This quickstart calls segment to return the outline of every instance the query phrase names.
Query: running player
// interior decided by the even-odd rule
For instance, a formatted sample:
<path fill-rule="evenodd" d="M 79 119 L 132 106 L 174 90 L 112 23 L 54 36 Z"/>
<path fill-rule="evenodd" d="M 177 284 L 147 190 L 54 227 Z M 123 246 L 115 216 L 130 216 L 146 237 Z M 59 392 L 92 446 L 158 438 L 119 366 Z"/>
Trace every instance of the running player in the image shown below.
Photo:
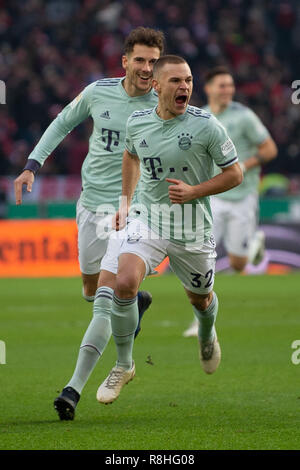
<path fill-rule="evenodd" d="M 97 400 L 102 403 L 111 403 L 117 398 L 123 385 L 135 376 L 135 367 L 132 357 L 134 334 L 138 320 L 137 294 L 140 283 L 168 255 L 171 267 L 181 281 L 200 323 L 199 335 L 200 359 L 204 371 L 209 374 L 214 373 L 220 362 L 221 352 L 214 324 L 218 309 L 218 299 L 213 290 L 215 266 L 215 244 L 211 234 L 212 218 L 208 196 L 231 189 L 243 180 L 235 148 L 222 125 L 210 114 L 198 108 L 188 105 L 192 93 L 193 81 L 190 67 L 183 58 L 176 56 L 163 56 L 154 65 L 153 85 L 160 99 L 157 107 L 132 114 L 127 123 L 126 144 L 123 160 L 123 197 L 130 204 L 141 170 L 141 187 L 139 193 L 139 208 L 134 219 L 129 222 L 125 238 L 121 246 L 118 265 L 114 271 L 118 270 L 112 304 L 111 323 L 118 356 L 116 365 L 97 391 Z M 112 269 L 111 260 L 115 259 L 112 238 L 101 264 L 101 269 Z M 122 228 L 124 218 L 128 212 L 126 205 L 121 206 L 116 216 L 116 228 Z M 213 177 L 213 162 L 221 168 L 221 174 Z M 170 218 L 170 208 L 174 214 Z"/>
<path fill-rule="evenodd" d="M 108 78 L 99 80 L 88 85 L 56 118 L 49 126 L 28 158 L 24 171 L 15 181 L 16 204 L 22 204 L 22 185 L 27 185 L 27 191 L 31 191 L 35 174 L 49 156 L 72 129 L 86 119 L 92 117 L 94 124 L 93 131 L 89 141 L 89 150 L 82 167 L 82 191 L 77 205 L 76 218 L 78 226 L 78 237 L 79 261 L 83 283 L 83 295 L 86 300 L 93 301 L 98 282 L 100 263 L 106 249 L 107 242 L 99 239 L 96 233 L 96 226 L 102 216 L 96 214 L 98 206 L 107 203 L 113 204 L 118 208 L 119 198 L 121 191 L 121 164 L 124 147 L 125 127 L 128 116 L 135 110 L 153 106 L 157 103 L 157 98 L 151 86 L 153 65 L 163 50 L 164 37 L 162 32 L 147 28 L 139 27 L 131 32 L 125 41 L 124 54 L 122 58 L 122 65 L 127 75 L 123 78 Z"/>
<path fill-rule="evenodd" d="M 45 132 L 29 157 L 23 173 L 15 180 L 16 203 L 21 205 L 23 184 L 27 185 L 27 191 L 31 191 L 36 171 L 41 167 L 46 159 L 72 129 L 87 118 L 92 117 L 94 124 L 93 132 L 89 141 L 89 150 L 82 167 L 82 191 L 77 206 L 77 213 L 79 260 L 83 283 L 83 295 L 86 300 L 93 301 L 97 287 L 101 260 L 107 248 L 107 239 L 99 238 L 97 234 L 97 227 L 105 215 L 97 213 L 97 207 L 109 204 L 118 209 L 121 192 L 122 168 L 126 122 L 131 113 L 135 110 L 153 106 L 157 103 L 157 97 L 152 88 L 152 77 L 153 65 L 163 51 L 164 43 L 163 33 L 149 28 L 139 27 L 132 31 L 126 39 L 122 64 L 126 72 L 125 78 L 112 78 L 102 79 L 90 84 L 58 115 Z M 95 298 L 92 320 L 82 341 L 75 370 L 71 379 L 55 402 L 55 407 L 61 419 L 74 419 L 75 408 L 79 400 L 81 392 L 111 336 L 109 300 L 107 296 Z M 151 293 L 141 291 L 138 295 L 139 312 L 140 318 L 151 303 Z M 109 280 L 104 283 L 113 289 L 115 276 L 109 273 Z M 106 318 L 99 318 L 98 310 L 104 303 Z M 136 334 L 140 331 L 138 325 Z"/>
<path fill-rule="evenodd" d="M 243 183 L 235 188 L 211 198 L 211 204 L 213 216 L 213 232 L 217 246 L 222 240 L 228 254 L 230 265 L 232 269 L 238 272 L 242 272 L 249 261 L 256 265 L 262 259 L 264 250 L 264 232 L 256 230 L 257 224 L 258 200 L 258 185 L 261 166 L 275 158 L 277 154 L 277 147 L 266 128 L 256 114 L 243 104 L 232 101 L 235 91 L 234 79 L 226 67 L 217 67 L 208 72 L 205 81 L 205 90 L 208 100 L 208 106 L 203 108 L 215 115 L 225 128 L 236 147 L 239 159 L 239 163 L 244 175 Z M 197 336 L 198 323 L 196 319 L 182 335 L 186 337 Z"/>

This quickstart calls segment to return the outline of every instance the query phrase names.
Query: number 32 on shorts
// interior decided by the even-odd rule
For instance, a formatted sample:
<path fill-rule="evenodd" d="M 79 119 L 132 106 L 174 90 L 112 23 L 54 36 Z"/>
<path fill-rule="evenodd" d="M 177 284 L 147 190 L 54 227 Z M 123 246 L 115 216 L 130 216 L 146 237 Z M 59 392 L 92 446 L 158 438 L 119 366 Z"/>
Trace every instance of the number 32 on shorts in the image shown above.
<path fill-rule="evenodd" d="M 206 282 L 204 286 L 204 288 L 209 288 L 213 283 L 213 277 L 214 273 L 213 269 L 211 269 L 203 276 L 202 274 L 194 273 L 190 273 L 193 277 L 191 281 L 191 285 L 195 288 L 199 288 L 202 287 L 202 282 Z M 200 279 L 203 278 L 205 279 Z"/>

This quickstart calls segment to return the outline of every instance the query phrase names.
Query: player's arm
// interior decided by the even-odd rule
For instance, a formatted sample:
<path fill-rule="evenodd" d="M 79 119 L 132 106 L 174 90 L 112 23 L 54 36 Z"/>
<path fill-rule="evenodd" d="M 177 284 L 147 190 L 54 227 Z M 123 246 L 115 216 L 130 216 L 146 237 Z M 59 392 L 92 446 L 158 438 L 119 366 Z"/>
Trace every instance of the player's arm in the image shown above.
<path fill-rule="evenodd" d="M 240 163 L 243 171 L 247 171 L 252 168 L 266 164 L 277 156 L 278 151 L 275 143 L 268 131 L 258 116 L 251 110 L 247 109 L 242 118 L 241 125 L 245 137 L 251 144 L 257 147 L 257 153 Z"/>
<path fill-rule="evenodd" d="M 241 183 L 243 179 L 243 173 L 239 165 L 235 146 L 229 137 L 225 129 L 216 118 L 212 117 L 208 124 L 207 140 L 206 144 L 208 154 L 217 166 L 221 169 L 221 173 L 197 185 L 193 186 L 187 184 L 180 180 L 166 179 L 168 182 L 173 183 L 169 188 L 169 196 L 172 203 L 177 203 L 181 204 L 196 199 L 224 192 L 233 188 Z"/>
<path fill-rule="evenodd" d="M 122 171 L 122 195 L 125 200 L 126 197 L 127 205 L 130 206 L 133 197 L 140 175 L 140 161 L 138 156 L 132 153 L 125 149 L 123 156 Z"/>
<path fill-rule="evenodd" d="M 272 138 L 268 137 L 267 139 L 263 141 L 259 146 L 258 144 L 258 149 L 257 153 L 246 160 L 242 163 L 240 163 L 243 171 L 247 171 L 254 167 L 264 165 L 277 157 L 278 151 L 276 144 Z"/>
<path fill-rule="evenodd" d="M 243 179 L 243 174 L 238 163 L 222 168 L 222 173 L 221 173 L 206 181 L 198 185 L 191 186 L 180 180 L 171 179 L 167 178 L 166 181 L 173 183 L 169 188 L 169 195 L 170 201 L 174 204 L 176 203 L 181 204 L 203 197 L 213 195 L 227 191 L 240 184 Z"/>
<path fill-rule="evenodd" d="M 17 205 L 22 204 L 22 188 L 25 183 L 28 192 L 31 192 L 35 174 L 42 165 L 46 159 L 66 136 L 76 126 L 90 115 L 90 103 L 94 84 L 91 84 L 68 105 L 58 115 L 47 128 L 40 140 L 31 153 L 25 166 L 23 172 L 18 176 L 14 182 L 15 196 Z"/>
<path fill-rule="evenodd" d="M 122 197 L 120 206 L 118 211 L 115 217 L 115 226 L 116 230 L 122 229 L 125 225 L 126 218 L 128 214 L 131 202 L 140 176 L 140 161 L 137 155 L 131 153 L 126 149 L 123 154 L 122 171 Z"/>

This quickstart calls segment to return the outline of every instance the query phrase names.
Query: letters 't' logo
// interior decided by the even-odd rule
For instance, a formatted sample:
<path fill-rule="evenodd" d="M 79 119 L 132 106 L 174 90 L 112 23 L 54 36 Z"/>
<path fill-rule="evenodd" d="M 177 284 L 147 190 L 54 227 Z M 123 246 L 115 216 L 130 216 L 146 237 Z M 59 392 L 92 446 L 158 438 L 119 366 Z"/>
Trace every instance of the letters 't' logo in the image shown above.
<path fill-rule="evenodd" d="M 119 146 L 120 136 L 120 132 L 118 131 L 102 128 L 102 141 L 107 144 L 105 148 L 105 150 L 110 151 L 108 152 L 113 152 L 112 148 L 112 144 L 114 146 Z"/>

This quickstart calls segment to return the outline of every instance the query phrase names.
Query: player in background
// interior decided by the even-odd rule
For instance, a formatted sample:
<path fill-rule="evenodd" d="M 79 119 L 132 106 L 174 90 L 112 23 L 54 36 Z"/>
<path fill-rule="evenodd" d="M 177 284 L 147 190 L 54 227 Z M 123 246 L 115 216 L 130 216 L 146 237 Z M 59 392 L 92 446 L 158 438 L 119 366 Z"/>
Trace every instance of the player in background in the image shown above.
<path fill-rule="evenodd" d="M 63 110 L 49 126 L 30 155 L 23 172 L 15 181 L 16 204 L 22 204 L 22 186 L 27 185 L 27 191 L 31 192 L 35 174 L 46 159 L 73 128 L 89 117 L 93 119 L 93 131 L 89 141 L 89 150 L 82 166 L 82 190 L 76 209 L 76 219 L 78 227 L 78 239 L 79 261 L 83 284 L 83 295 L 86 300 L 94 302 L 92 320 L 81 345 L 74 375 L 69 384 L 65 387 L 59 400 L 57 410 L 61 419 L 74 419 L 74 411 L 82 390 L 92 370 L 103 351 L 111 335 L 110 320 L 109 314 L 105 319 L 98 316 L 98 310 L 102 303 L 107 304 L 108 299 L 103 297 L 94 299 L 98 281 L 101 260 L 107 248 L 107 239 L 100 239 L 97 235 L 96 228 L 105 215 L 97 212 L 99 205 L 112 205 L 118 210 L 122 178 L 122 160 L 124 148 L 126 122 L 131 113 L 136 110 L 152 107 L 157 103 L 157 96 L 152 87 L 152 77 L 153 65 L 163 52 L 164 44 L 164 34 L 151 28 L 138 27 L 132 31 L 126 39 L 122 59 L 122 65 L 126 73 L 125 77 L 101 79 L 90 84 L 67 106 Z M 139 312 L 140 318 L 151 303 L 151 294 L 142 290 L 138 295 Z M 114 278 L 112 274 L 107 283 L 113 288 Z M 140 328 L 138 324 L 136 335 Z"/>
<path fill-rule="evenodd" d="M 245 178 L 240 186 L 211 198 L 211 204 L 213 216 L 213 232 L 217 246 L 222 239 L 229 258 L 231 268 L 235 271 L 242 272 L 248 262 L 256 264 L 262 259 L 264 251 L 264 232 L 256 230 L 257 224 L 258 200 L 258 186 L 261 166 L 266 164 L 277 156 L 277 147 L 266 128 L 256 114 L 246 106 L 233 100 L 235 89 L 234 79 L 226 67 L 219 66 L 208 72 L 205 78 L 205 85 L 204 89 L 208 100 L 208 105 L 202 108 L 213 114 L 223 124 L 236 147 L 239 159 L 239 163 Z M 186 337 L 197 336 L 198 322 L 196 318 L 182 335 Z"/>
<path fill-rule="evenodd" d="M 242 172 L 239 165 L 236 150 L 225 129 L 210 113 L 188 105 L 193 90 L 193 81 L 190 67 L 183 58 L 176 56 L 163 56 L 154 64 L 153 85 L 158 94 L 159 102 L 157 107 L 133 113 L 127 121 L 126 148 L 123 159 L 123 173 L 122 194 L 125 201 L 116 215 L 116 227 L 122 228 L 131 202 L 140 172 L 139 210 L 126 227 L 127 237 L 123 240 L 118 261 L 115 289 L 113 293 L 111 320 L 112 332 L 117 350 L 117 363 L 96 393 L 99 403 L 111 403 L 117 398 L 124 384 L 132 380 L 135 374 L 135 367 L 132 357 L 134 334 L 138 321 L 137 294 L 139 286 L 145 276 L 152 273 L 156 266 L 168 256 L 173 270 L 181 281 L 201 325 L 199 330 L 200 360 L 204 371 L 209 374 L 214 373 L 220 363 L 221 352 L 214 324 L 218 309 L 218 299 L 213 290 L 215 266 L 215 246 L 211 231 L 212 219 L 208 196 L 231 189 L 242 181 Z M 109 240 L 108 250 L 101 263 L 101 269 L 112 269 L 111 261 L 115 259 L 113 239 Z M 213 178 L 213 161 L 222 169 L 221 173 Z M 168 218 L 171 206 L 175 217 Z"/>

